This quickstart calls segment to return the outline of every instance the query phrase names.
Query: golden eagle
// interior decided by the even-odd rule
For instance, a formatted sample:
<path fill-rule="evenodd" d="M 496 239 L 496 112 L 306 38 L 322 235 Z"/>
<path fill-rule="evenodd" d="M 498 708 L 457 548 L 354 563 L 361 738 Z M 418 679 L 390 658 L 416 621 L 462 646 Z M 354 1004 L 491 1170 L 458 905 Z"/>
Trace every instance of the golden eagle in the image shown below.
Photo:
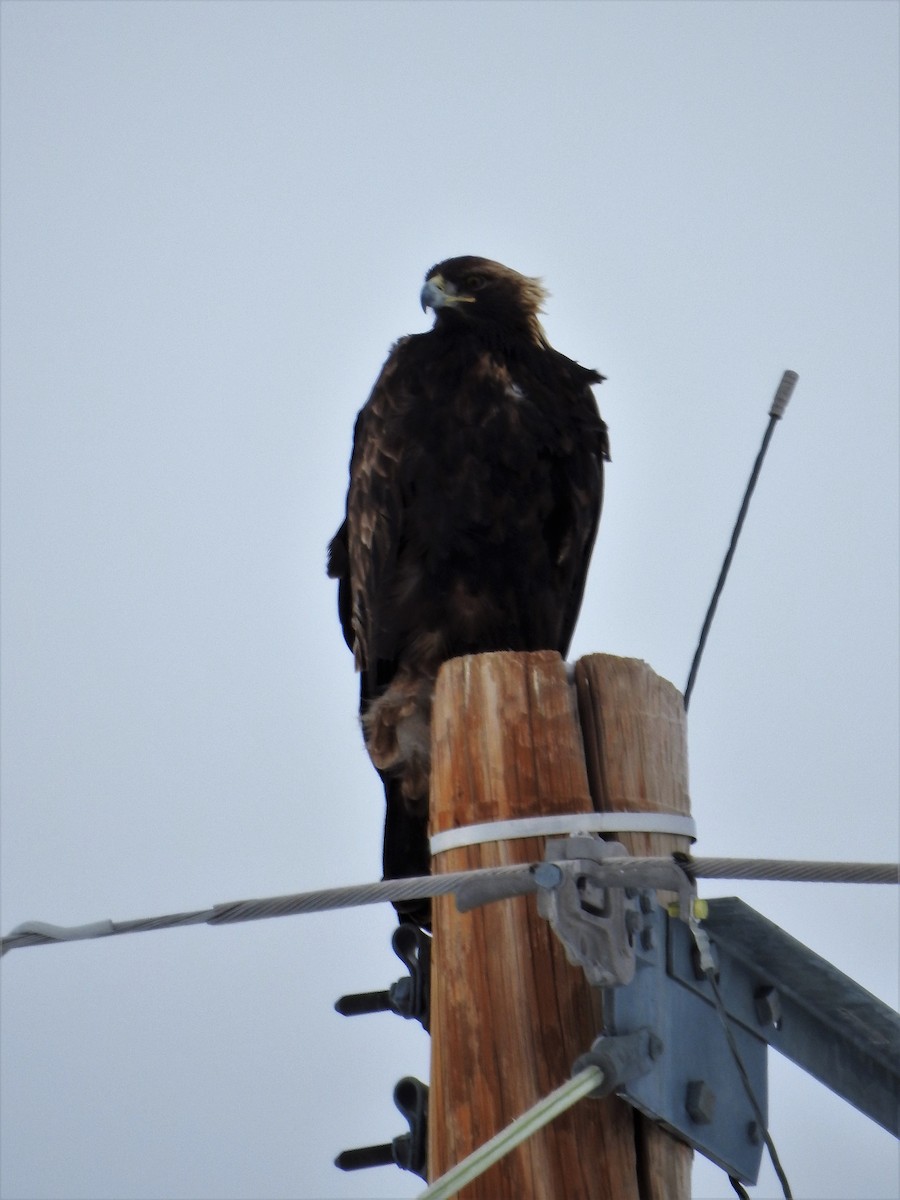
<path fill-rule="evenodd" d="M 605 378 L 552 349 L 537 318 L 546 294 L 539 281 L 479 256 L 446 259 L 428 272 L 421 294 L 422 310 L 435 310 L 433 329 L 396 342 L 355 425 L 345 519 L 329 547 L 328 574 L 339 580 L 339 612 L 345 638 L 361 675 L 361 718 L 367 750 L 384 783 L 387 804 L 383 864 L 387 879 L 429 872 L 427 831 L 431 700 L 437 670 L 448 658 L 480 652 L 554 649 L 565 657 L 579 610 L 602 502 L 603 460 L 609 458 L 607 432 L 590 387 Z M 402 918 L 427 923 L 427 901 L 398 906 Z"/>

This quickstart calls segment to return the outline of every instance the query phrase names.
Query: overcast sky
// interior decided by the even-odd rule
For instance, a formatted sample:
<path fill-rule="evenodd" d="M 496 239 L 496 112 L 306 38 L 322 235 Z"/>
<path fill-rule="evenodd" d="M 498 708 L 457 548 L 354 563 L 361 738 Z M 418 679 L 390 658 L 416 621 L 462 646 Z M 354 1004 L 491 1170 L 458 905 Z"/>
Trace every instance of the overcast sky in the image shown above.
<path fill-rule="evenodd" d="M 691 704 L 689 735 L 698 854 L 894 860 L 898 852 L 898 5 L 888 2 L 616 3 L 2 3 L 3 932 L 30 918 L 66 923 L 148 916 L 242 898 L 376 879 L 380 869 L 382 794 L 356 728 L 357 684 L 324 570 L 325 547 L 342 516 L 352 423 L 394 338 L 428 327 L 417 301 L 424 271 L 451 254 L 484 254 L 547 281 L 546 331 L 558 349 L 609 376 L 598 395 L 613 443 L 605 510 L 572 658 L 595 651 L 640 657 L 681 687 L 780 373 L 792 367 L 801 380 L 772 445 Z M 330 1009 L 341 992 L 385 986 L 398 975 L 387 907 L 20 950 L 3 959 L 3 1200 L 339 1200 L 414 1197 L 422 1183 L 390 1167 L 346 1177 L 331 1166 L 336 1152 L 402 1132 L 390 1091 L 403 1074 L 428 1075 L 428 1036 L 387 1014 L 347 1022 Z M 773 1053 L 770 1062 L 771 1131 L 800 1200 L 888 1200 L 899 1189 L 895 1140 Z M 740 896 L 886 1001 L 897 1005 L 897 889 L 724 883 L 702 894 Z M 722 1172 L 697 1158 L 694 1197 L 732 1196 Z M 754 1196 L 779 1194 L 768 1166 Z"/>

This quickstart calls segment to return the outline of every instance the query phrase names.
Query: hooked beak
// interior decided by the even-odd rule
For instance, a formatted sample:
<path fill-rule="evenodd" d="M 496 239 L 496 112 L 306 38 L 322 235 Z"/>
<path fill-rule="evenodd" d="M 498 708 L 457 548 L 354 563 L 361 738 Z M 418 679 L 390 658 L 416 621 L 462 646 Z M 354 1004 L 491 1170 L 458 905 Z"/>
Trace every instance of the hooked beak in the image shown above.
<path fill-rule="evenodd" d="M 436 313 L 443 307 L 454 307 L 467 303 L 474 303 L 476 297 L 459 293 L 455 284 L 446 280 L 440 273 L 428 277 L 420 294 L 420 300 L 423 311 L 427 311 L 430 306 Z"/>
<path fill-rule="evenodd" d="M 426 280 L 420 295 L 421 308 L 425 313 L 429 307 L 436 311 L 448 302 L 448 296 L 445 290 L 445 281 L 441 275 L 436 275 Z"/>

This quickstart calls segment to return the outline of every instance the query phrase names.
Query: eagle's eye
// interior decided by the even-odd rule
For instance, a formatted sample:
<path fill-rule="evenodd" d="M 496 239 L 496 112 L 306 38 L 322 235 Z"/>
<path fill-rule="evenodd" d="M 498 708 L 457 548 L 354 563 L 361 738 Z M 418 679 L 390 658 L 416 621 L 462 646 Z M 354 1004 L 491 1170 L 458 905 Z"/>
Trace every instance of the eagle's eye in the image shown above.
<path fill-rule="evenodd" d="M 465 278 L 465 285 L 468 291 L 476 291 L 483 287 L 486 281 L 482 275 L 476 274 L 471 274 Z"/>

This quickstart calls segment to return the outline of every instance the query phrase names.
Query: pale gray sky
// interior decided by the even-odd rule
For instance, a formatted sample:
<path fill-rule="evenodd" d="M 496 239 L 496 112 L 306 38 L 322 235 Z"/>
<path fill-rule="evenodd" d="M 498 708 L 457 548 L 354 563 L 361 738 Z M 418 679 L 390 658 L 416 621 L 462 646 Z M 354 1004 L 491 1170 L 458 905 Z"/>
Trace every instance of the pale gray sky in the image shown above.
<path fill-rule="evenodd" d="M 781 371 L 797 369 L 801 382 L 773 443 L 690 708 L 692 794 L 699 853 L 860 859 L 898 855 L 897 639 L 898 451 L 898 5 L 886 2 L 622 3 L 2 3 L 3 932 L 28 918 L 73 923 L 204 907 L 215 902 L 376 878 L 383 800 L 356 730 L 356 682 L 324 570 L 324 547 L 341 517 L 352 424 L 394 337 L 427 327 L 416 298 L 425 269 L 450 254 L 480 253 L 544 278 L 552 294 L 545 325 L 556 347 L 608 375 L 599 397 L 613 440 L 606 507 L 572 657 L 596 650 L 641 657 L 680 687 Z M 330 1010 L 340 992 L 386 985 L 398 975 L 387 908 L 18 951 L 3 961 L 2 1194 L 6 1200 L 335 1200 L 415 1196 L 420 1181 L 390 1169 L 343 1177 L 330 1164 L 338 1150 L 401 1132 L 390 1091 L 402 1074 L 428 1075 L 428 1037 L 389 1015 L 345 1022 Z M 896 1142 L 776 1055 L 771 1056 L 771 1128 L 798 1198 L 884 1200 L 898 1193 Z M 704 894 L 738 894 L 888 1002 L 897 1003 L 897 895 L 890 889 L 723 884 Z M 731 1196 L 722 1173 L 697 1159 L 695 1197 Z M 755 1196 L 778 1195 L 767 1166 Z"/>

